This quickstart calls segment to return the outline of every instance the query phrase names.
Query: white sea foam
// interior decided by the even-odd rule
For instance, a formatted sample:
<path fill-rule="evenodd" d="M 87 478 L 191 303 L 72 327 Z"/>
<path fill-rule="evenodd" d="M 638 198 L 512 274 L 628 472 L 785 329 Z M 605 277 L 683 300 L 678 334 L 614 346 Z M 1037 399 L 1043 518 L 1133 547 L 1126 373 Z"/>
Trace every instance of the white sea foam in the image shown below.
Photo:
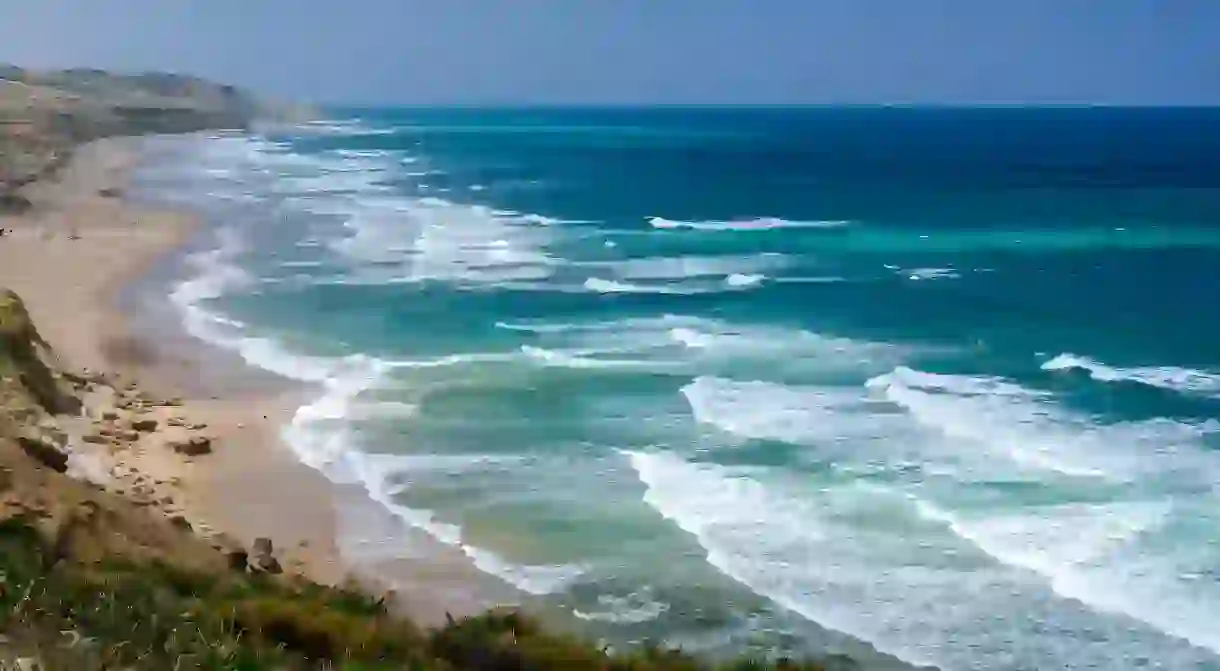
<path fill-rule="evenodd" d="M 924 268 L 903 269 L 898 272 L 911 281 L 949 279 L 955 279 L 960 278 L 960 274 L 951 268 L 924 267 Z"/>
<path fill-rule="evenodd" d="M 1045 577 L 1052 590 L 1066 598 L 1078 600 L 1101 612 L 1118 613 L 1149 624 L 1162 631 L 1220 653 L 1220 635 L 1211 624 L 1220 613 L 1217 602 L 1220 592 L 1215 586 L 1201 586 L 1184 573 L 1190 554 L 1171 552 L 1140 541 L 1157 532 L 1169 519 L 1174 504 L 1166 499 L 1089 504 L 1065 504 L 1033 507 L 1019 511 L 954 514 L 920 501 L 917 508 L 926 518 L 946 524 L 951 530 L 1002 563 L 1031 571 Z M 1196 568 L 1210 569 L 1207 563 Z"/>
<path fill-rule="evenodd" d="M 669 610 L 670 605 L 652 598 L 647 589 L 624 596 L 602 595 L 597 598 L 597 605 L 602 610 L 590 611 L 573 610 L 573 615 L 581 620 L 607 622 L 617 624 L 637 624 L 654 620 Z"/>
<path fill-rule="evenodd" d="M 1057 371 L 1078 369 L 1085 371 L 1095 380 L 1103 382 L 1130 381 L 1187 394 L 1209 396 L 1220 396 L 1220 373 L 1209 372 L 1171 366 L 1139 367 L 1122 368 L 1110 366 L 1092 358 L 1066 353 L 1058 355 L 1042 364 L 1041 369 L 1051 371 Z"/>
<path fill-rule="evenodd" d="M 662 229 L 685 229 L 705 231 L 754 231 L 778 229 L 830 229 L 848 227 L 852 222 L 844 220 L 823 220 L 793 221 L 779 218 L 767 217 L 747 220 L 725 221 L 681 221 L 671 220 L 660 217 L 651 217 L 647 220 L 653 228 Z"/>
<path fill-rule="evenodd" d="M 544 286 L 539 289 L 557 291 L 591 291 L 604 294 L 647 294 L 670 295 L 691 295 L 713 293 L 725 291 L 740 291 L 752 289 L 761 284 L 761 276 L 745 278 L 739 277 L 735 283 L 692 280 L 681 282 L 653 283 L 625 282 L 595 277 L 586 278 L 580 289 L 561 286 Z"/>
<path fill-rule="evenodd" d="M 1206 482 L 1220 474 L 1220 465 L 1200 443 L 1203 436 L 1218 429 L 1215 423 L 1191 424 L 1163 419 L 1100 425 L 1091 417 L 1078 416 L 1059 406 L 1050 395 L 992 377 L 961 375 L 938 375 L 901 367 L 867 382 L 870 392 L 903 408 L 916 422 L 952 441 L 961 441 L 988 458 L 1009 460 L 1013 464 L 1029 471 L 1131 483 L 1151 476 L 1172 477 L 1182 482 Z"/>
<path fill-rule="evenodd" d="M 615 281 L 594 277 L 586 279 L 583 285 L 588 290 L 603 294 L 626 293 L 680 294 L 685 293 L 667 285 L 648 286 Z"/>
<path fill-rule="evenodd" d="M 849 370 L 882 371 L 891 368 L 913 349 L 908 347 L 850 339 L 771 325 L 736 324 L 700 317 L 676 315 L 663 315 L 655 317 L 629 318 L 616 320 L 572 322 L 537 321 L 496 323 L 496 327 L 505 330 L 537 334 L 548 344 L 597 351 L 652 353 L 670 361 L 676 358 L 695 361 L 775 361 L 795 359 L 824 371 Z M 673 352 L 675 345 L 687 351 Z"/>
<path fill-rule="evenodd" d="M 763 274 L 743 274 L 735 273 L 726 277 L 725 282 L 729 287 L 749 287 L 756 286 L 762 283 L 765 278 Z"/>
<path fill-rule="evenodd" d="M 362 199 L 348 217 L 347 228 L 354 233 L 333 245 L 335 249 L 358 262 L 387 266 L 375 271 L 366 267 L 359 270 L 388 280 L 395 276 L 413 281 L 435 280 L 477 284 L 544 280 L 552 275 L 556 264 L 544 250 L 552 238 L 547 228 L 530 225 L 529 215 L 497 216 L 489 208 L 459 204 L 436 198 L 404 199 L 380 203 Z"/>
<path fill-rule="evenodd" d="M 696 256 L 632 258 L 617 261 L 575 262 L 568 265 L 576 267 L 604 268 L 620 280 L 629 281 L 672 280 L 713 277 L 753 276 L 783 268 L 790 261 L 781 254 L 761 254 L 750 256 Z"/>
<path fill-rule="evenodd" d="M 530 358 L 548 366 L 571 368 L 601 369 L 614 368 L 652 368 L 656 366 L 653 362 L 618 359 L 600 359 L 587 356 L 588 353 L 576 353 L 557 351 L 525 345 L 521 347 L 521 351 Z"/>
<path fill-rule="evenodd" d="M 794 443 L 835 443 L 851 439 L 859 440 L 880 437 L 891 424 L 869 412 L 869 403 L 856 389 L 836 387 L 795 387 L 760 381 L 736 381 L 702 375 L 681 389 L 697 421 L 745 438 L 778 440 Z"/>
<path fill-rule="evenodd" d="M 1188 601 L 1179 593 L 1164 608 L 1151 598 L 1134 615 L 1152 626 L 1136 626 L 1133 619 L 1110 617 L 1097 593 L 1124 594 L 1135 575 L 1106 571 L 1090 574 L 1081 595 L 1092 600 L 1092 609 L 1074 598 L 1057 598 L 1025 567 L 993 559 L 975 549 L 959 530 L 943 533 L 945 516 L 914 508 L 909 499 L 880 487 L 855 484 L 818 488 L 765 469 L 746 470 L 692 462 L 671 453 L 626 452 L 626 456 L 645 486 L 644 501 L 695 539 L 712 566 L 757 593 L 814 622 L 870 642 L 880 649 L 912 662 L 954 668 L 1124 668 L 1134 657 L 1154 658 L 1173 669 L 1190 669 L 1212 657 L 1174 637 L 1186 635 L 1198 645 L 1212 647 L 1215 600 Z M 1091 566 L 1162 524 L 1164 505 L 1151 502 L 1059 510 L 1062 529 L 1050 524 L 1032 532 L 1023 522 L 1038 524 L 1036 517 L 1006 522 L 999 516 L 995 528 L 979 517 L 979 529 L 994 535 L 993 544 L 1011 543 L 1013 551 L 1062 570 L 1092 571 Z M 1147 590 L 1134 590 L 1146 599 L 1163 585 L 1156 580 Z"/>
<path fill-rule="evenodd" d="M 885 649 L 884 642 L 851 616 L 844 617 L 832 603 L 819 598 L 823 589 L 818 576 L 825 567 L 817 558 L 831 556 L 816 549 L 828 541 L 818 508 L 807 501 L 778 496 L 754 479 L 717 466 L 695 465 L 669 453 L 628 452 L 624 453 L 646 487 L 644 501 L 662 515 L 693 536 L 706 552 L 708 562 L 730 577 L 787 608 L 825 626 L 859 636 Z M 800 557 L 807 550 L 808 561 L 788 562 L 788 558 Z"/>

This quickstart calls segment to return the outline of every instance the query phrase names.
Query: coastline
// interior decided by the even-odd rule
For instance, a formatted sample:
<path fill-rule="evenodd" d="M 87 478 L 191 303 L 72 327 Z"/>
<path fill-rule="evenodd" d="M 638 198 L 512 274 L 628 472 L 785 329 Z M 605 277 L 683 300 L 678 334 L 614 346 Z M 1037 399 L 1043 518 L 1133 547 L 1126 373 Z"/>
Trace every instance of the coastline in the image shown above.
<path fill-rule="evenodd" d="M 260 539 L 270 539 L 283 570 L 319 584 L 354 587 L 372 595 L 390 593 L 402 596 L 388 600 L 394 610 L 423 625 L 440 626 L 451 616 L 470 616 L 515 600 L 511 591 L 486 578 L 454 551 L 426 538 L 393 557 L 345 558 L 341 538 L 342 516 L 386 530 L 399 524 L 358 487 L 337 485 L 300 460 L 283 438 L 283 430 L 316 390 L 250 365 L 234 354 L 192 337 L 181 325 L 156 318 L 145 324 L 141 307 L 126 300 L 146 282 L 161 282 L 160 269 L 176 271 L 182 255 L 209 230 L 201 214 L 142 202 L 128 195 L 145 140 L 136 136 L 97 140 L 78 146 L 62 168 L 21 189 L 32 205 L 25 213 L 0 217 L 0 225 L 9 231 L 0 241 L 0 285 L 20 294 L 63 369 L 87 376 L 105 375 L 108 386 L 127 394 L 171 432 L 167 422 L 200 427 L 214 448 L 209 454 L 190 458 L 157 448 L 161 433 L 143 438 L 129 449 L 96 450 L 84 436 L 108 424 L 101 419 L 115 401 L 113 394 L 85 394 L 85 419 L 63 426 L 77 448 L 97 459 L 83 476 L 123 496 L 169 501 L 160 512 L 169 518 L 182 517 L 196 533 L 220 548 L 254 548 Z M 351 539 L 355 546 L 378 546 L 382 537 Z"/>
<path fill-rule="evenodd" d="M 270 538 L 285 569 L 323 584 L 338 585 L 348 578 L 335 543 L 335 513 L 327 480 L 297 460 L 278 435 L 298 406 L 300 391 L 283 385 L 226 385 L 200 372 L 203 360 L 132 329 L 130 316 L 117 305 L 122 291 L 199 233 L 203 222 L 189 214 L 141 206 L 121 196 L 139 159 L 139 138 L 112 138 L 81 145 L 61 170 L 22 189 L 33 205 L 26 213 L 0 218 L 8 232 L 0 241 L 0 283 L 21 295 L 64 369 L 92 375 L 103 373 L 119 387 L 145 399 L 174 399 L 148 411 L 166 425 L 171 414 L 182 424 L 202 427 L 214 447 L 210 454 L 192 457 L 147 447 L 152 436 L 125 450 L 90 450 L 103 461 L 96 474 L 112 492 L 148 495 L 131 481 L 143 479 L 155 500 L 172 500 L 164 514 L 181 516 L 201 535 L 248 547 L 260 538 Z M 86 394 L 86 413 L 95 424 L 111 399 L 109 394 Z M 64 429 L 78 440 L 91 430 L 88 418 Z"/>

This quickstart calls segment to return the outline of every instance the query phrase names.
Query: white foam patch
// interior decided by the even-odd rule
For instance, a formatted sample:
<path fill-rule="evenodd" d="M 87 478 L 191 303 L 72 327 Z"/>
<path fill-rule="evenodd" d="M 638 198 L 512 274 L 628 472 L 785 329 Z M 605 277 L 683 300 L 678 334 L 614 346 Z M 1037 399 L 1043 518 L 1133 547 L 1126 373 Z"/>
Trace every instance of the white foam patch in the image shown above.
<path fill-rule="evenodd" d="M 660 217 L 649 217 L 648 222 L 655 229 L 684 229 L 704 231 L 758 231 L 778 229 L 834 229 L 850 226 L 852 222 L 844 220 L 825 220 L 793 221 L 780 218 L 768 217 L 747 220 L 727 221 L 683 221 L 671 220 Z"/>
<path fill-rule="evenodd" d="M 550 350 L 526 345 L 519 348 L 526 356 L 546 366 L 582 369 L 638 368 L 651 369 L 655 366 L 654 362 L 633 360 L 596 358 L 590 355 L 596 352 L 567 352 Z"/>
<path fill-rule="evenodd" d="M 477 284 L 545 280 L 553 274 L 556 262 L 544 251 L 552 236 L 547 227 L 526 221 L 527 216 L 500 217 L 487 207 L 459 204 L 436 198 L 390 199 L 385 202 L 369 202 L 367 198 L 355 203 L 346 225 L 353 234 L 335 243 L 333 248 L 356 261 L 382 266 L 376 269 L 364 268 L 365 272 L 417 281 L 432 280 Z"/>
<path fill-rule="evenodd" d="M 717 277 L 728 278 L 735 275 L 754 275 L 781 269 L 790 263 L 787 258 L 779 254 L 762 254 L 750 256 L 737 256 L 733 255 L 717 256 L 648 257 L 627 259 L 619 261 L 575 262 L 571 266 L 605 268 L 618 279 L 627 281 L 672 280 L 707 277 Z"/>
<path fill-rule="evenodd" d="M 589 291 L 605 294 L 628 293 L 676 294 L 680 295 L 693 292 L 684 291 L 677 287 L 669 285 L 641 285 L 593 277 L 587 279 L 582 286 Z"/>
<path fill-rule="evenodd" d="M 952 268 L 923 267 L 925 268 L 902 269 L 897 272 L 912 281 L 951 279 L 960 278 L 960 274 Z"/>
<path fill-rule="evenodd" d="M 1220 373 L 1210 372 L 1170 366 L 1138 367 L 1123 368 L 1111 366 L 1091 358 L 1063 352 L 1042 364 L 1041 369 L 1051 371 L 1059 371 L 1076 369 L 1086 371 L 1092 379 L 1102 382 L 1128 381 L 1178 392 L 1184 394 L 1220 397 Z"/>
<path fill-rule="evenodd" d="M 763 274 L 735 274 L 729 275 L 724 281 L 728 286 L 740 288 L 757 286 L 762 283 L 765 278 Z"/>
<path fill-rule="evenodd" d="M 899 366 L 890 373 L 872 378 L 866 385 L 872 393 L 899 406 L 920 424 L 992 458 L 1007 460 L 1024 470 L 1117 482 L 1132 482 L 1149 477 L 1171 477 L 1186 482 L 1206 482 L 1220 474 L 1220 465 L 1200 444 L 1202 437 L 1220 427 L 1217 423 L 1192 424 L 1163 420 L 1098 424 L 1092 418 L 1077 416 L 1057 405 L 1049 395 L 992 377 L 960 375 L 937 375 Z"/>
<path fill-rule="evenodd" d="M 703 375 L 681 389 L 697 421 L 746 438 L 779 440 L 794 443 L 834 442 L 852 438 L 857 439 L 875 436 L 885 422 L 876 418 L 870 410 L 868 403 L 856 389 L 831 387 L 793 387 L 761 381 L 735 381 Z"/>
<path fill-rule="evenodd" d="M 602 595 L 597 598 L 597 605 L 601 610 L 589 611 L 573 610 L 573 615 L 581 620 L 605 622 L 616 624 L 638 624 L 655 620 L 670 609 L 670 604 L 652 599 L 649 590 L 645 589 L 625 596 Z"/>
<path fill-rule="evenodd" d="M 658 317 L 576 322 L 531 321 L 496 323 L 498 329 L 535 334 L 548 345 L 604 352 L 641 353 L 656 361 L 682 361 L 709 364 L 752 361 L 771 362 L 796 358 L 804 365 L 813 366 L 824 372 L 858 370 L 881 372 L 891 368 L 909 354 L 912 348 L 824 335 L 802 330 L 771 325 L 734 324 L 714 319 L 676 315 L 663 315 Z"/>

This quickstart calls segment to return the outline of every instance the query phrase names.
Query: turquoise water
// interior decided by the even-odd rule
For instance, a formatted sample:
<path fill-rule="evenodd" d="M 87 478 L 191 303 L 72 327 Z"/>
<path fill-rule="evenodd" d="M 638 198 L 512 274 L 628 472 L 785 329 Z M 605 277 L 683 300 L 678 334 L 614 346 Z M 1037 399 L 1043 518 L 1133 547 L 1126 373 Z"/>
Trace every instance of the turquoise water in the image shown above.
<path fill-rule="evenodd" d="M 356 486 L 393 517 L 399 530 L 379 531 L 378 556 L 406 555 L 420 530 L 520 593 L 520 599 L 618 642 L 654 638 L 700 650 L 855 651 L 858 641 L 907 661 L 953 669 L 1220 668 L 1220 452 L 1220 146 L 1220 111 L 1089 109 L 674 109 L 650 110 L 341 110 L 335 121 L 253 134 L 155 140 L 140 180 L 155 197 L 199 208 L 215 223 L 203 249 L 188 259 L 170 295 L 190 333 L 319 390 L 284 433 L 302 459 L 338 482 Z"/>

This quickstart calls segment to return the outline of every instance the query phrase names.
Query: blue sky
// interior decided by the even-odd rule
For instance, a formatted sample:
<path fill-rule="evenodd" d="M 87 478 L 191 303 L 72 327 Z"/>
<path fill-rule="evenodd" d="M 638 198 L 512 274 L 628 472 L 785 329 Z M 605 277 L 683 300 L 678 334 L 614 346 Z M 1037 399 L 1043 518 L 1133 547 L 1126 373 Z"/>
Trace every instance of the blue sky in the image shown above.
<path fill-rule="evenodd" d="M 1220 104 L 1220 0 L 326 0 L 0 0 L 0 60 L 35 66 L 83 65 L 124 69 L 167 69 L 201 74 L 287 97 L 349 103 L 991 103 Z"/>

